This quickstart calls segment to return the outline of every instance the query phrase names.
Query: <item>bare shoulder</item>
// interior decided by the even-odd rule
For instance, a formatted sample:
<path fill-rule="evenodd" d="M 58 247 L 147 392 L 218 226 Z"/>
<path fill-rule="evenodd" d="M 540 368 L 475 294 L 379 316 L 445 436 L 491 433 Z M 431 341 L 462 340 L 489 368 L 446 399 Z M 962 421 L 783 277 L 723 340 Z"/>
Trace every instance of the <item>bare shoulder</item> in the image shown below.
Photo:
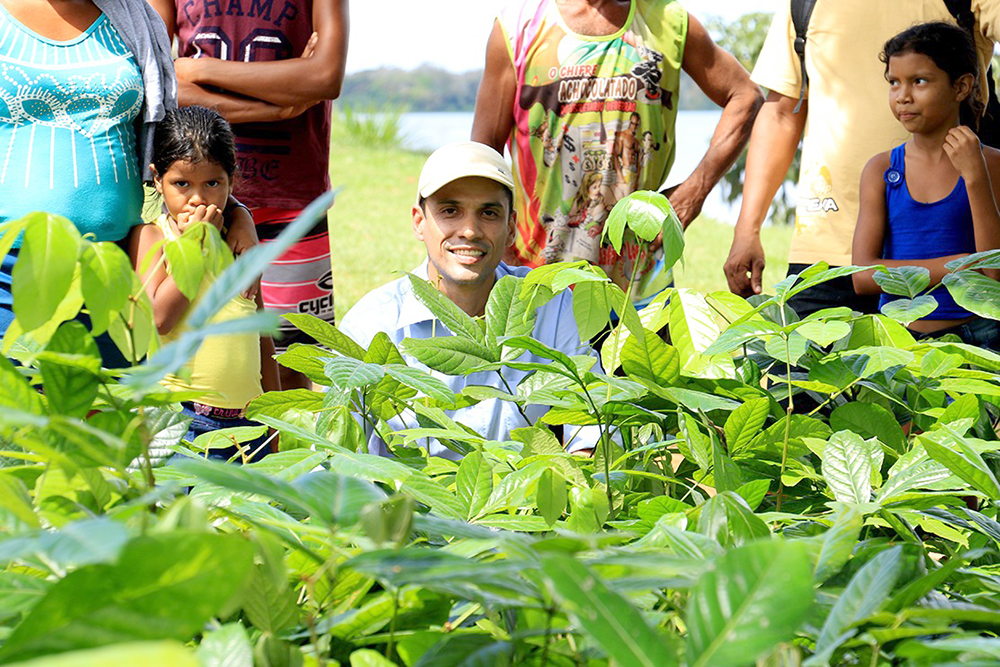
<path fill-rule="evenodd" d="M 1000 168 L 1000 149 L 984 145 L 982 147 L 983 154 L 987 162 L 988 166 L 992 169 Z"/>

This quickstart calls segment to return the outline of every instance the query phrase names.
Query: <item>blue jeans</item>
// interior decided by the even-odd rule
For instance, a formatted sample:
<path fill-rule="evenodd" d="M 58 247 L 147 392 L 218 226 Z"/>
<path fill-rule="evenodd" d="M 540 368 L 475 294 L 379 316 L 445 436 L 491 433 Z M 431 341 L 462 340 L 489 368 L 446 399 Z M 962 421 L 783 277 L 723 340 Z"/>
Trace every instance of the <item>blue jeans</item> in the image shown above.
<path fill-rule="evenodd" d="M 198 414 L 193 408 L 193 404 L 184 402 L 181 413 L 185 416 L 192 418 L 189 428 L 183 439 L 191 443 L 195 438 L 203 434 L 227 428 L 248 426 L 256 427 L 261 425 L 242 417 L 227 419 L 208 415 Z M 234 460 L 242 463 L 244 457 L 240 453 L 241 449 L 246 455 L 249 462 L 260 462 L 270 451 L 270 444 L 264 444 L 268 437 L 268 432 L 253 440 L 241 443 L 239 447 L 233 446 L 219 449 L 215 448 L 208 450 L 207 455 L 209 459 L 225 461 Z"/>
<path fill-rule="evenodd" d="M 1000 353 L 1000 321 L 977 317 L 967 322 L 930 333 L 912 332 L 917 340 L 935 339 L 948 334 L 957 335 L 964 343 Z"/>

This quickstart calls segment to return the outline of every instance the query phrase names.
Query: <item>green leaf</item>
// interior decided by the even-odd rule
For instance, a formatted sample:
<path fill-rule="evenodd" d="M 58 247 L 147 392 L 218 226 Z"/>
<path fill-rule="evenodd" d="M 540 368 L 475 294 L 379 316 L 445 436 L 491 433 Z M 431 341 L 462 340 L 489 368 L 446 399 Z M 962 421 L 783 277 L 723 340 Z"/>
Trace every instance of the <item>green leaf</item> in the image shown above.
<path fill-rule="evenodd" d="M 116 244 L 108 242 L 86 243 L 81 258 L 81 291 L 92 322 L 92 334 L 99 335 L 107 329 L 111 316 L 126 307 L 131 285 L 131 274 L 134 270 L 128 257 Z"/>
<path fill-rule="evenodd" d="M 851 431 L 840 431 L 833 434 L 823 449 L 822 460 L 822 474 L 836 500 L 851 503 L 867 503 L 871 501 L 872 485 L 871 480 L 874 451 L 877 446 Z"/>
<path fill-rule="evenodd" d="M 902 454 L 905 450 L 905 438 L 901 427 L 891 412 L 880 405 L 869 403 L 851 402 L 837 407 L 830 416 L 830 427 L 835 431 L 850 430 L 865 438 L 876 437 L 881 442 L 897 452 Z"/>
<path fill-rule="evenodd" d="M 241 667 L 253 664 L 253 651 L 245 628 L 239 622 L 228 624 L 206 633 L 198 646 L 197 655 L 201 667 Z"/>
<path fill-rule="evenodd" d="M 740 323 L 731 326 L 724 331 L 715 342 L 704 351 L 705 355 L 727 354 L 746 344 L 759 339 L 765 339 L 781 332 L 781 326 L 772 322 L 760 320 Z"/>
<path fill-rule="evenodd" d="M 884 505 L 893 501 L 894 498 L 914 488 L 929 488 L 934 484 L 946 479 L 950 476 L 949 470 L 939 463 L 929 458 L 924 448 L 918 444 L 909 452 L 898 460 L 890 470 L 887 479 L 879 491 L 878 502 Z"/>
<path fill-rule="evenodd" d="M 699 533 L 713 538 L 723 545 L 742 545 L 754 540 L 770 536 L 770 532 L 765 523 L 751 511 L 744 499 L 729 490 L 711 498 L 700 506 L 697 527 Z"/>
<path fill-rule="evenodd" d="M 579 334 L 581 340 L 586 341 L 591 339 L 609 326 L 609 316 L 614 308 L 610 291 L 605 283 L 593 282 L 585 282 L 577 285 L 573 293 L 573 310 Z"/>
<path fill-rule="evenodd" d="M 29 610 L 37 604 L 44 596 L 52 584 L 41 578 L 17 572 L 6 571 L 0 573 L 0 619 L 6 620 Z"/>
<path fill-rule="evenodd" d="M 560 367 L 574 377 L 579 377 L 578 367 L 571 357 L 559 350 L 553 348 L 529 336 L 519 336 L 507 339 L 504 343 L 507 346 L 516 349 L 524 350 L 537 357 L 555 362 Z"/>
<path fill-rule="evenodd" d="M 315 383 L 326 386 L 330 381 L 327 377 L 325 371 L 326 362 L 332 358 L 331 353 L 315 345 L 292 343 L 286 351 L 276 356 L 277 362 L 282 366 L 302 373 Z"/>
<path fill-rule="evenodd" d="M 693 666 L 723 667 L 750 664 L 760 655 L 778 643 L 789 640 L 805 619 L 814 601 L 811 566 L 803 545 L 780 540 L 755 542 L 729 551 L 701 576 L 690 595 L 687 618 L 689 663 Z"/>
<path fill-rule="evenodd" d="M 27 380 L 14 366 L 6 356 L 0 355 L 0 407 L 13 408 L 30 412 L 36 414 L 43 414 L 43 409 L 40 394 L 29 384 Z"/>
<path fill-rule="evenodd" d="M 322 408 L 324 397 L 323 393 L 305 389 L 294 389 L 290 390 L 266 392 L 252 400 L 246 407 L 246 417 L 253 420 L 259 415 L 263 415 L 280 418 L 289 410 L 297 410 L 307 412 L 317 412 Z"/>
<path fill-rule="evenodd" d="M 770 406 L 769 400 L 764 398 L 758 398 L 749 400 L 731 413 L 726 422 L 724 429 L 727 447 L 730 454 L 734 455 L 747 447 L 751 441 L 759 435 L 769 414 Z"/>
<path fill-rule="evenodd" d="M 621 358 L 622 367 L 629 376 L 660 386 L 670 386 L 678 381 L 680 374 L 680 359 L 676 349 L 666 343 L 655 333 L 645 330 L 641 339 L 635 336 L 629 336 L 622 349 Z"/>
<path fill-rule="evenodd" d="M 16 667 L 107 667 L 123 665 L 141 665 L 145 667 L 206 667 L 205 663 L 201 663 L 193 651 L 179 642 L 171 641 L 147 641 L 145 642 L 128 642 L 109 647 L 72 651 L 25 662 L 19 662 Z"/>
<path fill-rule="evenodd" d="M 164 245 L 163 250 L 166 257 L 168 270 L 182 294 L 189 300 L 193 301 L 198 293 L 200 286 L 205 275 L 205 263 L 200 244 L 191 237 L 185 235 L 175 239 L 168 239 Z"/>
<path fill-rule="evenodd" d="M 407 273 L 415 297 L 428 308 L 433 315 L 454 335 L 474 342 L 481 345 L 485 344 L 485 334 L 480 324 L 467 314 L 450 299 L 437 289 L 428 281 L 411 274 Z"/>
<path fill-rule="evenodd" d="M 161 533 L 135 538 L 125 547 L 118 564 L 88 566 L 72 572 L 53 586 L 45 597 L 14 630 L 0 650 L 0 660 L 15 661 L 65 651 L 90 648 L 124 642 L 161 639 L 190 640 L 238 591 L 252 563 L 252 551 L 248 542 L 239 536 L 182 532 Z"/>
<path fill-rule="evenodd" d="M 459 499 L 467 508 L 467 517 L 470 521 L 480 515 L 489 499 L 493 489 L 493 472 L 492 467 L 481 452 L 477 450 L 470 453 L 464 457 L 459 467 L 456 479 L 456 493 Z"/>
<path fill-rule="evenodd" d="M 339 404 L 346 402 L 355 390 L 376 385 L 385 377 L 385 370 L 379 365 L 361 362 L 351 357 L 341 356 L 326 360 L 324 367 L 324 372 L 330 383 L 331 390 L 329 394 L 329 400 Z"/>
<path fill-rule="evenodd" d="M 59 216 L 40 213 L 26 216 L 27 223 L 17 261 L 14 265 L 11 278 L 12 282 L 13 309 L 17 319 L 24 331 L 30 332 L 42 326 L 53 316 L 69 290 L 76 266 L 80 235 L 71 222 Z"/>
<path fill-rule="evenodd" d="M 955 475 L 989 498 L 1000 498 L 1000 484 L 990 468 L 981 457 L 965 440 L 947 425 L 943 425 L 940 429 L 916 436 L 917 440 L 934 460 L 946 467 Z"/>
<path fill-rule="evenodd" d="M 770 481 L 765 479 L 758 479 L 740 485 L 735 491 L 746 502 L 750 509 L 755 511 L 766 496 L 770 488 Z"/>
<path fill-rule="evenodd" d="M 976 271 L 965 270 L 945 275 L 941 282 L 947 289 L 959 306 L 982 317 L 995 320 L 1000 319 L 1000 283 Z"/>
<path fill-rule="evenodd" d="M 794 329 L 796 333 L 813 342 L 823 347 L 828 346 L 850 334 L 851 329 L 849 324 L 840 320 L 818 321 L 807 321 Z"/>
<path fill-rule="evenodd" d="M 456 397 L 454 393 L 445 383 L 422 370 L 399 364 L 390 364 L 385 367 L 386 374 L 403 384 L 414 389 L 435 400 L 442 405 L 447 406 L 455 403 Z"/>
<path fill-rule="evenodd" d="M 566 480 L 550 468 L 543 471 L 538 481 L 536 496 L 536 503 L 540 513 L 548 526 L 552 527 L 565 511 L 568 497 Z"/>
<path fill-rule="evenodd" d="M 912 299 L 928 288 L 930 284 L 930 270 L 924 267 L 912 266 L 902 266 L 898 267 L 880 267 L 873 273 L 873 279 L 885 294 L 904 296 Z"/>
<path fill-rule="evenodd" d="M 590 637 L 612 661 L 620 665 L 658 667 L 678 664 L 675 653 L 660 635 L 650 628 L 638 610 L 622 596 L 612 590 L 581 563 L 567 556 L 550 554 L 543 556 L 542 572 L 553 595 L 572 620 L 576 630 Z"/>
<path fill-rule="evenodd" d="M 765 343 L 765 350 L 768 355 L 781 362 L 785 362 L 795 365 L 806 352 L 809 346 L 809 341 L 803 336 L 794 331 L 788 334 L 787 345 L 783 338 L 776 336 L 769 338 Z"/>
<path fill-rule="evenodd" d="M 362 649 L 351 652 L 350 656 L 350 667 L 396 667 L 396 663 L 392 662 L 376 651 L 371 649 Z"/>
<path fill-rule="evenodd" d="M 671 387 L 649 386 L 652 391 L 658 396 L 695 412 L 701 411 L 710 412 L 717 410 L 731 411 L 739 407 L 740 403 L 723 397 L 680 387 Z"/>
<path fill-rule="evenodd" d="M 449 375 L 464 375 L 475 371 L 487 369 L 500 361 L 484 344 L 456 336 L 424 339 L 408 338 L 401 343 L 405 352 L 433 370 Z"/>
<path fill-rule="evenodd" d="M 254 628 L 273 634 L 277 634 L 287 629 L 296 621 L 298 614 L 298 607 L 295 594 L 287 584 L 286 575 L 282 568 L 280 572 L 280 580 L 272 575 L 264 565 L 255 564 L 251 570 L 248 580 L 241 593 L 242 606 L 247 618 Z"/>
<path fill-rule="evenodd" d="M 352 339 L 341 331 L 334 325 L 309 314 L 301 313 L 285 313 L 282 317 L 322 345 L 343 355 L 362 360 L 365 355 L 365 350 Z"/>
<path fill-rule="evenodd" d="M 832 526 L 820 537 L 820 552 L 816 563 L 814 576 L 817 582 L 824 582 L 835 574 L 840 571 L 850 558 L 858 541 L 863 524 L 861 512 L 847 504 L 838 514 Z"/>
<path fill-rule="evenodd" d="M 902 549 L 897 546 L 885 550 L 870 560 L 856 573 L 835 603 L 824 623 L 816 642 L 816 654 L 806 664 L 824 664 L 842 643 L 858 632 L 852 626 L 879 611 L 893 589 L 902 569 Z"/>
<path fill-rule="evenodd" d="M 703 354 L 721 334 L 714 318 L 714 312 L 701 294 L 689 289 L 680 288 L 674 290 L 668 304 L 670 340 L 680 354 L 682 365 L 686 370 L 691 370 L 704 363 Z"/>
<path fill-rule="evenodd" d="M 88 414 L 99 391 L 99 379 L 97 373 L 100 366 L 100 353 L 96 343 L 83 324 L 76 320 L 61 324 L 47 346 L 46 353 L 50 353 L 38 362 L 45 393 L 48 398 L 51 412 L 81 418 Z"/>
<path fill-rule="evenodd" d="M 530 335 L 533 331 L 537 315 L 536 311 L 528 308 L 528 301 L 520 298 L 519 293 L 523 279 L 512 276 L 505 276 L 496 282 L 491 290 L 485 309 L 485 316 L 487 332 L 492 341 L 511 336 Z"/>
<path fill-rule="evenodd" d="M 683 439 L 678 441 L 679 448 L 683 455 L 697 465 L 703 471 L 708 472 L 713 466 L 713 456 L 711 440 L 701 429 L 697 419 L 688 413 L 681 413 L 677 423 Z"/>
<path fill-rule="evenodd" d="M 914 321 L 928 316 L 938 307 L 938 303 L 934 297 L 929 295 L 923 295 L 910 299 L 898 299 L 885 303 L 880 309 L 882 314 L 904 324 L 908 324 Z"/>
<path fill-rule="evenodd" d="M 962 366 L 965 360 L 958 354 L 950 353 L 938 348 L 932 348 L 921 360 L 921 374 L 925 377 L 933 378 L 945 375 Z"/>
<path fill-rule="evenodd" d="M 853 349 L 844 353 L 842 357 L 854 373 L 859 377 L 866 378 L 881 372 L 897 366 L 907 366 L 915 360 L 914 354 L 910 351 L 887 346 L 873 346 Z"/>

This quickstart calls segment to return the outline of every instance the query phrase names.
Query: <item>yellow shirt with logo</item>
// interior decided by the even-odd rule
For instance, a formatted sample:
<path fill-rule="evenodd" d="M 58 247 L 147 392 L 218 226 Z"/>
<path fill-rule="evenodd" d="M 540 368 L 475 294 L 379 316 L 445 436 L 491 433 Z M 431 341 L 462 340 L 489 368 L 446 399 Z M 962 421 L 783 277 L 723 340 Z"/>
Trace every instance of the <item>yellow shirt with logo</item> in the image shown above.
<path fill-rule="evenodd" d="M 260 335 L 255 333 L 209 335 L 185 368 L 183 376 L 169 375 L 161 382 L 166 387 L 175 391 L 192 391 L 203 392 L 203 396 L 196 400 L 203 404 L 225 409 L 242 409 L 254 398 L 263 393 L 261 378 Z M 215 323 L 244 318 L 256 314 L 257 307 L 254 302 L 240 295 L 228 302 L 209 322 Z M 190 306 L 184 316 L 170 332 L 162 336 L 163 344 L 172 342 L 187 330 L 186 318 L 191 310 Z M 169 241 L 177 237 L 163 214 L 154 222 Z M 200 300 L 212 285 L 213 279 L 206 275 L 192 304 Z"/>
<path fill-rule="evenodd" d="M 906 141 L 908 134 L 891 114 L 888 102 L 888 85 L 879 56 L 886 40 L 917 23 L 931 21 L 955 22 L 942 0 L 818 0 L 808 26 L 806 52 L 808 114 L 803 138 L 801 166 L 797 190 L 798 202 L 789 262 L 808 264 L 823 260 L 834 266 L 850 264 L 853 235 L 859 208 L 859 186 L 862 169 L 871 157 Z M 751 77 L 764 88 L 797 99 L 801 88 L 800 62 L 793 48 L 795 33 L 790 14 L 790 0 L 781 0 Z M 976 37 L 981 61 L 990 62 L 1000 11 L 1000 0 L 972 0 L 982 33 Z"/>

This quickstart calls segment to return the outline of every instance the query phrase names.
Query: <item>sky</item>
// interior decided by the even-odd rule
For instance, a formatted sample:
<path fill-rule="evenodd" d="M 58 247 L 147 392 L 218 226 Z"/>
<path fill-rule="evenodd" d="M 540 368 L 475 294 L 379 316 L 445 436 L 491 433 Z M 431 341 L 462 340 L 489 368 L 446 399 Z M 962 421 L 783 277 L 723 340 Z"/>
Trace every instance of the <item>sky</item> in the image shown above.
<path fill-rule="evenodd" d="M 485 44 L 492 28 L 494 15 L 505 0 L 390 0 L 383 2 L 372 0 L 351 0 L 350 5 L 351 32 L 347 66 L 348 73 L 381 67 L 414 68 L 424 63 L 430 63 L 455 72 L 481 69 L 485 54 Z M 700 19 L 715 15 L 731 21 L 747 12 L 772 10 L 778 0 L 682 0 L 686 9 Z"/>

